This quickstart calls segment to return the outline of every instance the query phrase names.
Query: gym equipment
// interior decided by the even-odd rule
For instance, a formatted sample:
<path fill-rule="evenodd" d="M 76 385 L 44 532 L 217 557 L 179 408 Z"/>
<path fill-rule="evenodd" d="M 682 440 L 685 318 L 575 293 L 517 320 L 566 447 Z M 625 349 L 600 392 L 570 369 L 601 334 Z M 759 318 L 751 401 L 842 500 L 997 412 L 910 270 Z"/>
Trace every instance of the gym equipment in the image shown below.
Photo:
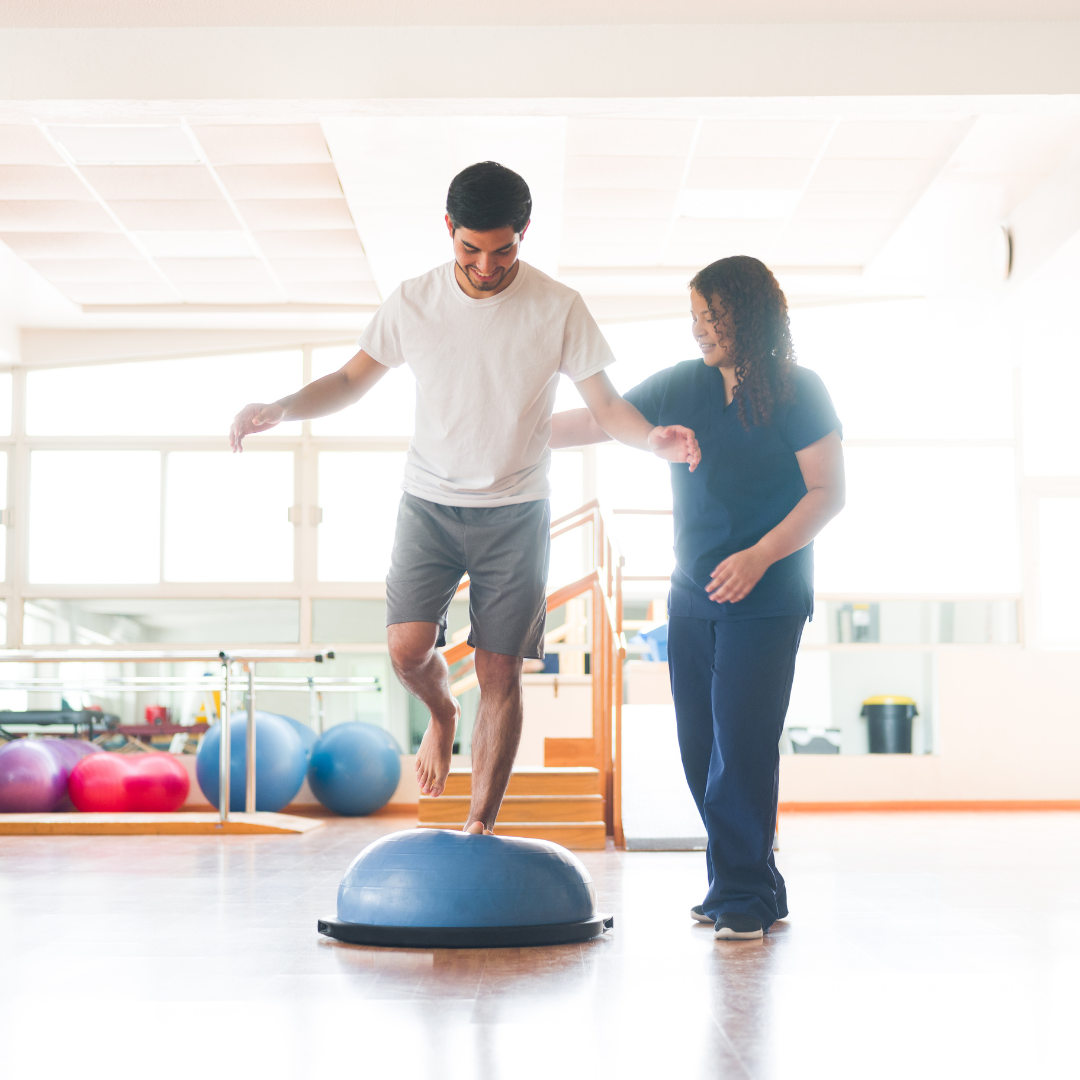
<path fill-rule="evenodd" d="M 52 812 L 64 797 L 69 768 L 64 766 L 58 756 L 38 740 L 22 738 L 0 746 L 0 812 L 30 813 Z"/>
<path fill-rule="evenodd" d="M 255 723 L 256 747 L 255 753 L 256 811 L 279 811 L 295 797 L 303 782 L 307 756 L 300 736 L 289 723 L 276 714 L 257 712 Z M 247 773 L 245 751 L 247 727 L 247 713 L 236 713 L 230 718 L 229 759 L 229 811 L 244 811 Z M 221 723 L 212 726 L 202 738 L 196 761 L 196 777 L 201 790 L 211 804 L 218 808 L 220 787 L 220 749 Z"/>
<path fill-rule="evenodd" d="M 63 796 L 54 808 L 55 812 L 72 812 L 75 808 L 70 798 L 67 787 L 70 772 L 79 761 L 88 754 L 104 752 L 102 747 L 78 738 L 68 739 L 46 737 L 35 741 L 45 746 L 57 758 L 65 772 L 65 787 Z"/>
<path fill-rule="evenodd" d="M 310 788 L 320 802 L 329 809 L 344 816 L 358 816 L 372 813 L 387 803 L 396 791 L 400 778 L 400 748 L 392 736 L 380 727 L 358 722 L 350 722 L 331 727 L 316 741 L 311 752 L 307 773 Z"/>
<path fill-rule="evenodd" d="M 310 761 L 310 755 L 318 737 L 310 726 L 283 714 L 264 713 L 257 710 L 256 714 L 257 720 L 260 715 L 271 715 L 287 722 L 298 734 L 304 747 L 306 757 Z"/>
<path fill-rule="evenodd" d="M 318 932 L 348 943 L 405 947 L 510 947 L 580 942 L 595 938 L 613 926 L 613 917 L 596 913 L 594 885 L 586 868 L 573 854 L 555 843 L 536 839 L 468 834 L 449 830 L 423 829 L 393 833 L 364 848 L 349 866 L 338 889 L 337 917 L 318 920 Z"/>
<path fill-rule="evenodd" d="M 186 769 L 172 754 L 148 752 L 137 754 L 104 753 L 87 755 L 72 769 L 67 789 L 77 810 L 85 812 L 170 812 L 178 810 L 186 800 L 190 785 Z"/>

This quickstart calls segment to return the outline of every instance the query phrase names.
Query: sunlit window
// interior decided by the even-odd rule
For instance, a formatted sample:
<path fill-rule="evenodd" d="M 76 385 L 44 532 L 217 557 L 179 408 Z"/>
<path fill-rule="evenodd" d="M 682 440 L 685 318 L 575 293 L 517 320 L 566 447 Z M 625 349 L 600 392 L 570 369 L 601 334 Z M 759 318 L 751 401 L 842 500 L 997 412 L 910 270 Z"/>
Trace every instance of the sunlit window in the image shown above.
<path fill-rule="evenodd" d="M 226 436 L 233 417 L 245 404 L 255 401 L 272 402 L 299 389 L 302 381 L 302 353 L 294 351 L 60 368 L 28 372 L 27 381 L 27 431 L 29 435 Z M 286 424 L 274 429 L 270 434 L 299 434 L 299 424 Z"/>
<path fill-rule="evenodd" d="M 283 452 L 253 452 L 237 455 L 227 452 L 172 452 L 166 456 L 166 484 L 164 573 L 167 581 L 292 581 L 294 525 L 288 520 L 293 498 L 293 453 Z"/>
<path fill-rule="evenodd" d="M 159 581 L 160 493 L 161 455 L 155 451 L 35 451 L 31 454 L 29 579 L 36 583 L 150 583 Z M 210 528 L 219 495 L 211 490 L 206 492 L 206 510 L 193 527 Z"/>
<path fill-rule="evenodd" d="M 318 578 L 323 581 L 355 581 L 378 582 L 384 580 L 389 567 L 406 454 L 395 452 L 324 452 L 319 455 L 319 504 L 324 512 L 319 531 L 318 554 Z"/>
<path fill-rule="evenodd" d="M 5 436 L 11 434 L 12 408 L 12 377 L 10 373 L 0 373 L 0 436 Z"/>
<path fill-rule="evenodd" d="M 406 364 L 396 369 L 390 369 L 359 402 L 342 411 L 312 422 L 312 433 L 317 435 L 410 437 L 414 430 L 415 400 L 415 380 Z M 316 348 L 312 355 L 312 376 L 313 380 L 338 370 L 357 352 L 356 345 Z"/>
<path fill-rule="evenodd" d="M 953 593 L 1013 592 L 1019 590 L 1019 556 L 1013 450 L 1009 448 L 921 448 L 861 447 L 846 450 L 847 502 L 845 510 L 826 527 L 816 543 L 816 583 L 818 592 Z"/>
<path fill-rule="evenodd" d="M 0 452 L 0 507 L 8 507 L 7 494 L 8 462 L 7 453 Z M 4 580 L 6 576 L 6 549 L 7 531 L 6 527 L 0 527 L 0 580 Z"/>

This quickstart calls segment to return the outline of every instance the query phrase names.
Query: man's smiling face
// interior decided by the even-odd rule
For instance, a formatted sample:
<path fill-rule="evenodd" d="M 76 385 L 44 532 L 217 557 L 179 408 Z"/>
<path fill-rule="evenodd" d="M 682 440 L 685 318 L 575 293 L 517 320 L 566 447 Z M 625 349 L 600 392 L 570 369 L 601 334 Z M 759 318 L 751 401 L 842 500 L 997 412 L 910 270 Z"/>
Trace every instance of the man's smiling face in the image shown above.
<path fill-rule="evenodd" d="M 519 234 L 510 226 L 488 231 L 475 231 L 460 227 L 455 229 L 447 215 L 446 222 L 453 241 L 455 259 L 458 269 L 473 289 L 479 292 L 489 293 L 497 291 L 517 262 L 520 242 L 528 225 Z"/>

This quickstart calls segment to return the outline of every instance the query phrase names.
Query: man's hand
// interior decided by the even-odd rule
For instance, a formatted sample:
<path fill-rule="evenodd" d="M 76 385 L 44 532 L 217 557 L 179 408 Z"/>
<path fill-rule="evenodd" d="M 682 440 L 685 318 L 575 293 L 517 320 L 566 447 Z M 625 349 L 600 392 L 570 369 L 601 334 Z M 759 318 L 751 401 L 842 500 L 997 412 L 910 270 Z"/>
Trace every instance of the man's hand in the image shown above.
<path fill-rule="evenodd" d="M 693 473 L 701 459 L 701 452 L 694 433 L 691 429 L 679 425 L 655 426 L 648 436 L 648 444 L 653 453 L 666 460 L 678 463 L 688 463 L 690 467 L 689 471 Z"/>
<path fill-rule="evenodd" d="M 710 583 L 706 589 L 710 599 L 719 603 L 740 601 L 750 593 L 772 563 L 771 559 L 756 546 L 735 553 L 721 562 L 712 573 Z"/>
<path fill-rule="evenodd" d="M 278 404 L 253 403 L 246 406 L 237 414 L 232 423 L 229 434 L 231 450 L 235 453 L 243 452 L 242 440 L 246 435 L 266 431 L 278 425 L 284 417 L 284 408 Z"/>

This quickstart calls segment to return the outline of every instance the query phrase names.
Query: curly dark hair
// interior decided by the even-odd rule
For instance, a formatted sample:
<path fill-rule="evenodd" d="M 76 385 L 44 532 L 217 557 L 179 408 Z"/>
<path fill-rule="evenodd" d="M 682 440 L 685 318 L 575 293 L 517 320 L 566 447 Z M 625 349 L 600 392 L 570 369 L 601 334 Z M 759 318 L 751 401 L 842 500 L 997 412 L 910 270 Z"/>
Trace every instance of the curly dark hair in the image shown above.
<path fill-rule="evenodd" d="M 697 273 L 689 286 L 705 299 L 714 320 L 719 323 L 725 315 L 730 316 L 734 334 L 733 349 L 737 382 L 735 396 L 741 421 L 746 429 L 752 424 L 769 424 L 776 404 L 790 401 L 794 390 L 793 370 L 797 362 L 791 338 L 787 301 L 774 275 L 761 261 L 749 256 L 734 256 L 714 262 Z"/>

